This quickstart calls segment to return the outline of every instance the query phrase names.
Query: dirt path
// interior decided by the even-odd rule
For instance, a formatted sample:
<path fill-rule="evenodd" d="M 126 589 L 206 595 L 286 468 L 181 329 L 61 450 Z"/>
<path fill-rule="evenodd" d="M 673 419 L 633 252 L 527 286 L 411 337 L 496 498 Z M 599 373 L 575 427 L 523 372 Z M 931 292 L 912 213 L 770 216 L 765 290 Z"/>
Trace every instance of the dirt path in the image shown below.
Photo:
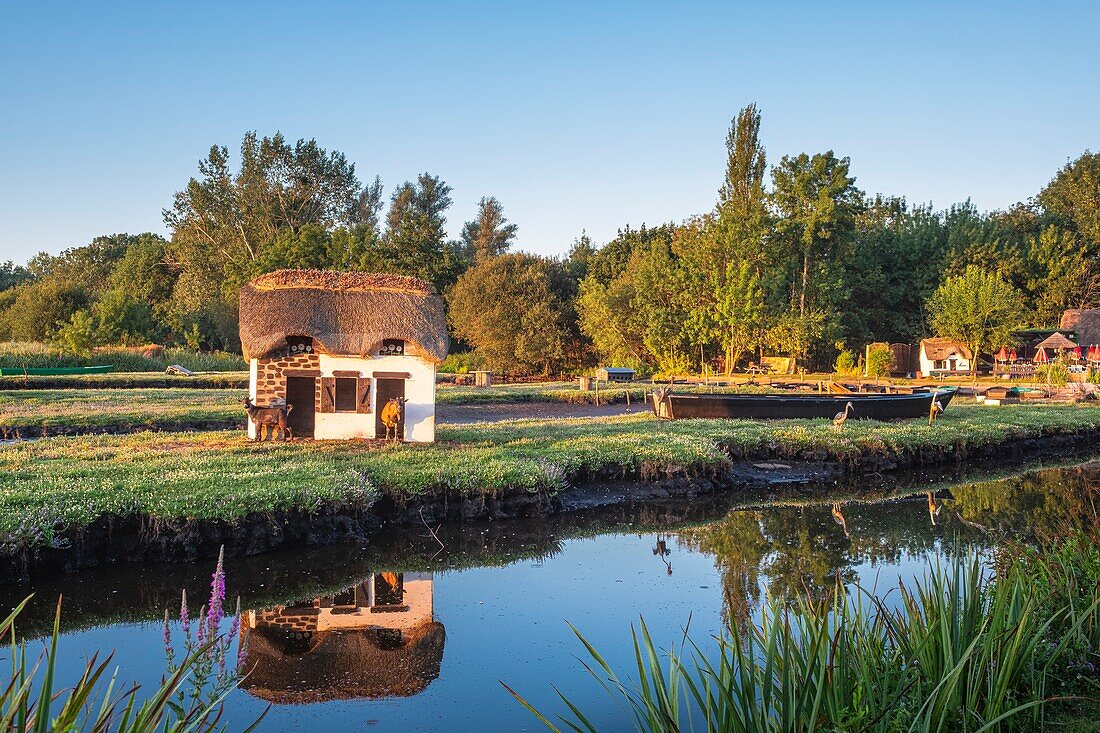
<path fill-rule="evenodd" d="M 650 411 L 648 406 L 636 403 L 628 407 L 624 404 L 598 406 L 583 404 L 526 402 L 474 405 L 457 405 L 445 404 L 437 405 L 437 422 L 443 424 L 465 424 L 498 422 L 507 420 L 526 419 L 604 417 Z"/>

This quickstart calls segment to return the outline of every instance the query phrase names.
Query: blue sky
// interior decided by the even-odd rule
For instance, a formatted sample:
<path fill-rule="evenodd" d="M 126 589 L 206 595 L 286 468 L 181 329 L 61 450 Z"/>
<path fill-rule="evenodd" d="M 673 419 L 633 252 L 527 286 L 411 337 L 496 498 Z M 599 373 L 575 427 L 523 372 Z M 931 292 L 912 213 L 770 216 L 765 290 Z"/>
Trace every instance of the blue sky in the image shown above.
<path fill-rule="evenodd" d="M 723 171 L 725 129 L 740 107 L 755 101 L 763 112 L 762 136 L 771 164 L 785 154 L 828 150 L 849 157 L 861 188 L 943 206 L 969 197 L 982 209 L 1003 208 L 1034 195 L 1068 159 L 1100 146 L 1100 3 L 605 3 L 539 3 L 98 3 L 4 2 L 0 7 L 0 133 L 4 158 L 0 184 L 0 259 L 25 260 L 39 250 L 56 252 L 110 232 L 164 231 L 161 214 L 214 142 L 236 148 L 246 130 L 309 138 L 346 153 L 364 182 L 379 174 L 389 189 L 425 170 L 440 175 L 455 188 L 448 226 L 455 236 L 482 195 L 496 195 L 519 228 L 519 247 L 544 254 L 562 254 L 583 229 L 601 243 L 623 225 L 679 220 L 712 207 Z"/>

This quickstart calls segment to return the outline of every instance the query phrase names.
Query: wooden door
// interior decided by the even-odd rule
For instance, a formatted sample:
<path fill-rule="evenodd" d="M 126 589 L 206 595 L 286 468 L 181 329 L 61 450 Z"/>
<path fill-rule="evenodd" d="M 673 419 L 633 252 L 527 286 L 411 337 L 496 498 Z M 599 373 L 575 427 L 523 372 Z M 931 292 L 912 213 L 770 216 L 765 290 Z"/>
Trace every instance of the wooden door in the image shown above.
<path fill-rule="evenodd" d="M 394 398 L 403 398 L 405 394 L 405 379 L 391 378 L 378 378 L 376 382 L 376 422 L 375 437 L 380 438 L 386 437 L 386 428 L 381 419 L 382 413 L 387 402 Z M 404 440 L 404 411 L 402 411 L 397 433 L 400 439 Z"/>
<path fill-rule="evenodd" d="M 287 377 L 287 404 L 294 407 L 288 414 L 287 421 L 294 438 L 313 438 L 315 426 L 315 399 L 316 377 Z"/>

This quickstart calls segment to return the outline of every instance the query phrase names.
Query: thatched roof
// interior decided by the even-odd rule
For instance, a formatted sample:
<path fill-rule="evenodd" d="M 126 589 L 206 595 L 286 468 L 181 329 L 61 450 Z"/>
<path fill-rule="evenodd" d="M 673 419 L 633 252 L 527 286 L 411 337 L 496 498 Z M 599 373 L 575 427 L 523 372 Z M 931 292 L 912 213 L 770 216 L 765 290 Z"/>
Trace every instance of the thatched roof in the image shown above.
<path fill-rule="evenodd" d="M 278 270 L 255 279 L 240 289 L 240 336 L 245 359 L 263 357 L 285 346 L 287 336 L 311 336 L 316 352 L 336 355 L 369 355 L 386 339 L 401 339 L 414 345 L 410 352 L 438 363 L 445 359 L 449 346 L 443 302 L 424 281 L 406 276 L 366 273 L 350 273 L 314 270 Z"/>
<path fill-rule="evenodd" d="M 1034 348 L 1039 349 L 1072 350 L 1077 345 L 1063 334 L 1058 332 L 1055 332 L 1038 343 Z"/>
<path fill-rule="evenodd" d="M 974 356 L 969 348 L 951 339 L 937 337 L 922 340 L 920 344 L 926 358 L 935 361 L 943 360 L 949 358 L 952 353 L 957 354 L 967 360 L 971 360 Z"/>
<path fill-rule="evenodd" d="M 422 691 L 439 675 L 445 643 L 445 630 L 441 623 L 429 622 L 403 633 L 401 644 L 394 646 L 380 629 L 366 629 L 314 632 L 308 650 L 299 651 L 296 647 L 299 641 L 291 638 L 292 630 L 262 625 L 249 631 L 246 674 L 240 686 L 252 695 L 276 704 L 301 704 L 334 700 L 412 696 Z"/>
<path fill-rule="evenodd" d="M 1100 345 L 1100 309 L 1072 309 L 1064 311 L 1060 324 L 1061 330 L 1075 331 L 1077 336 L 1077 343 L 1085 346 Z"/>

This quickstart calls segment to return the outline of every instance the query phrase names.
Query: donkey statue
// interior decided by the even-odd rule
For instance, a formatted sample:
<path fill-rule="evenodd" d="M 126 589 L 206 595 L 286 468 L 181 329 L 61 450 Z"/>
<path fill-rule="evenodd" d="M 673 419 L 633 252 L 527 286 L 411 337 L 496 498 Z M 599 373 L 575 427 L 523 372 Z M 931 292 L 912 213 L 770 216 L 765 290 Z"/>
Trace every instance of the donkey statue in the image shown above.
<path fill-rule="evenodd" d="M 254 405 L 249 397 L 245 397 L 243 404 L 249 419 L 256 427 L 255 441 L 264 440 L 264 431 L 267 430 L 267 440 L 273 440 L 277 430 L 280 441 L 285 441 L 292 432 L 287 423 L 287 416 L 294 407 L 290 405 L 278 405 L 262 408 Z"/>
<path fill-rule="evenodd" d="M 391 429 L 393 434 L 393 442 L 398 442 L 399 438 L 403 440 L 403 436 L 398 435 L 399 426 L 403 424 L 405 412 L 405 405 L 408 401 L 407 397 L 391 398 L 384 406 L 380 414 L 380 420 L 386 428 L 386 440 L 390 439 Z"/>

